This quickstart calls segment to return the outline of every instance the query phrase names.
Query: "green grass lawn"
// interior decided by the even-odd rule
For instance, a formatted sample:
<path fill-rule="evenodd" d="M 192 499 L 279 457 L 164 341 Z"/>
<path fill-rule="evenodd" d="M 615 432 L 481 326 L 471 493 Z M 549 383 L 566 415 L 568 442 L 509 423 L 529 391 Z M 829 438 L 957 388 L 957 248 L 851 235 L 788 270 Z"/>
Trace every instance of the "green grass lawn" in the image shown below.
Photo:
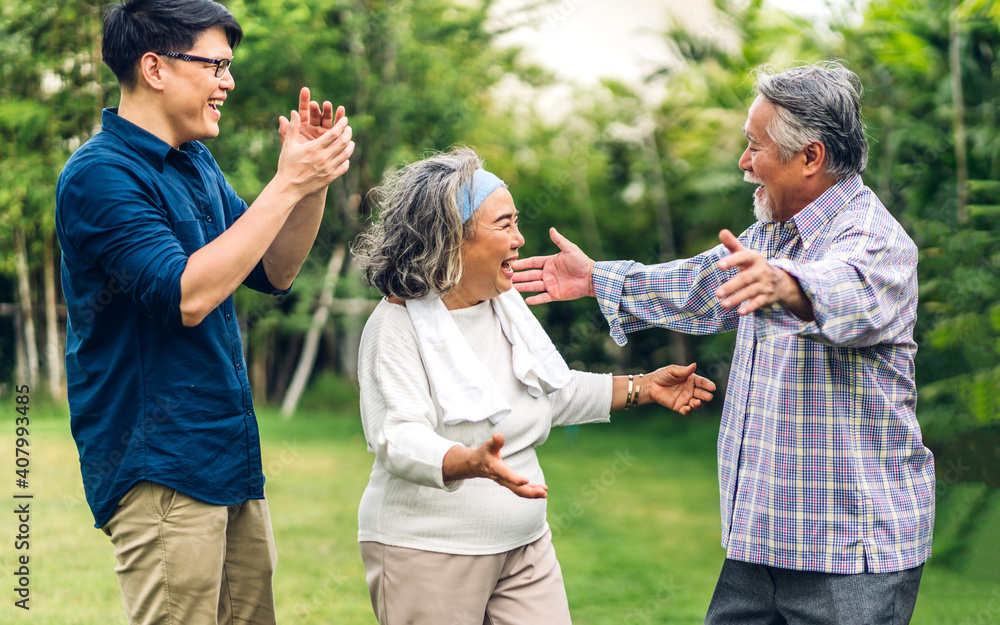
<path fill-rule="evenodd" d="M 719 545 L 719 518 L 715 454 L 717 416 L 707 413 L 692 418 L 672 417 L 652 407 L 619 416 L 616 424 L 587 426 L 574 430 L 556 430 L 539 452 L 549 487 L 549 515 L 576 625 L 667 623 L 701 623 L 725 554 Z M 313 394 L 293 421 L 283 421 L 267 409 L 260 415 L 268 496 L 280 556 L 275 582 L 280 622 L 288 624 L 374 624 L 356 540 L 356 510 L 373 458 L 366 452 L 353 393 L 343 390 L 320 397 Z M 64 410 L 36 406 L 32 413 L 32 468 L 31 613 L 14 608 L 14 515 L 0 514 L 2 586 L 0 622 L 63 625 L 107 625 L 125 622 L 115 575 L 112 547 L 104 534 L 92 527 L 92 518 L 84 500 L 77 459 Z M 976 484 L 951 485 L 939 504 L 935 551 L 949 554 L 946 564 L 929 563 L 924 574 L 914 624 L 1000 624 L 1000 497 Z M 13 421 L 10 417 L 0 432 L 8 463 L 5 508 L 13 501 Z M 970 505 L 980 511 L 975 528 L 966 522 Z"/>

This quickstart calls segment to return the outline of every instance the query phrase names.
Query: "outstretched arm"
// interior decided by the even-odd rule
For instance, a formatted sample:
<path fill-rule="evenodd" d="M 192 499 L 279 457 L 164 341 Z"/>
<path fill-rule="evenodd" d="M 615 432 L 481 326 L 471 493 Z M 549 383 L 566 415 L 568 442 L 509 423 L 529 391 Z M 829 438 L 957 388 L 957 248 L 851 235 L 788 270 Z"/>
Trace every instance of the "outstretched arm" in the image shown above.
<path fill-rule="evenodd" d="M 509 489 L 517 495 L 526 498 L 547 498 L 547 486 L 543 484 L 535 484 L 514 472 L 500 457 L 500 450 L 504 444 L 504 436 L 494 433 L 491 438 L 477 448 L 471 448 L 460 445 L 453 446 L 445 455 L 442 467 L 444 482 L 473 478 L 488 478 Z"/>
<path fill-rule="evenodd" d="M 518 292 L 537 292 L 538 294 L 524 300 L 530 305 L 546 303 L 553 301 L 573 300 L 586 296 L 594 297 L 593 278 L 594 261 L 587 256 L 580 248 L 557 232 L 555 228 L 550 228 L 550 237 L 561 251 L 553 255 L 532 257 L 517 261 L 512 265 L 515 272 L 513 279 Z"/>
<path fill-rule="evenodd" d="M 637 397 L 635 406 L 654 402 L 687 416 L 704 402 L 711 401 L 717 385 L 706 378 L 695 374 L 696 362 L 686 366 L 672 365 L 663 367 L 641 377 L 633 376 L 633 392 Z M 628 395 L 628 376 L 614 376 L 611 410 L 625 408 Z"/>
<path fill-rule="evenodd" d="M 577 246 L 551 228 L 550 235 L 560 250 L 558 254 L 528 258 L 514 262 L 515 273 L 513 280 L 518 291 L 539 293 L 524 300 L 529 304 L 538 304 L 587 296 L 595 297 L 610 328 L 612 337 L 620 346 L 626 343 L 625 333 L 652 327 L 662 327 L 687 333 L 708 334 L 732 330 L 738 325 L 738 315 L 720 306 L 715 291 L 725 281 L 735 274 L 734 270 L 724 271 L 717 262 L 728 253 L 722 244 L 690 259 L 680 259 L 657 265 L 646 266 L 632 261 L 594 262 Z"/>

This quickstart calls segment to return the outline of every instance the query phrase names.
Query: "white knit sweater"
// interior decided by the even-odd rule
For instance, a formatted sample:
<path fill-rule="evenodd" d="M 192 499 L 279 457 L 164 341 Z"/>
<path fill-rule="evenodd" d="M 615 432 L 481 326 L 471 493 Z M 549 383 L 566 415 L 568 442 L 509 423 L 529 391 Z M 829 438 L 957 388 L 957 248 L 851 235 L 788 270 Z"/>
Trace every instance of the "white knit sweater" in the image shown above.
<path fill-rule="evenodd" d="M 479 446 L 496 431 L 506 438 L 500 455 L 515 472 L 536 483 L 545 483 L 534 448 L 546 440 L 552 426 L 609 421 L 613 376 L 573 371 L 573 383 L 549 395 L 534 399 L 512 373 L 511 348 L 489 302 L 449 312 L 473 351 L 493 374 L 501 393 L 509 402 L 513 412 L 494 426 L 489 420 L 445 425 L 425 373 L 413 327 L 405 307 L 382 300 L 369 319 L 362 335 L 359 362 L 362 418 L 369 451 L 377 457 L 359 509 L 359 540 L 444 553 L 472 555 L 501 553 L 527 544 L 541 537 L 549 529 L 545 519 L 546 501 L 521 498 L 491 480 L 480 478 L 444 483 L 442 473 L 443 457 L 453 445 Z"/>

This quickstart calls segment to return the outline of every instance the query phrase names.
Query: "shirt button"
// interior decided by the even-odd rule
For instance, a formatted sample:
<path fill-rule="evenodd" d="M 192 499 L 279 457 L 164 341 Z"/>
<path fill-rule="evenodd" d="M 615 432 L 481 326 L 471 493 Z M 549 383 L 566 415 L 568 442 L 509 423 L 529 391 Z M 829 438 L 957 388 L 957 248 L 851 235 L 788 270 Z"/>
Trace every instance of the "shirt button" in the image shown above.
<path fill-rule="evenodd" d="M 242 363 L 237 363 L 236 368 L 237 370 L 241 370 L 242 368 Z"/>
<path fill-rule="evenodd" d="M 208 222 L 212 222 L 213 220 L 211 215 L 206 215 L 206 221 Z"/>
<path fill-rule="evenodd" d="M 252 415 L 252 411 L 251 409 L 247 409 L 246 411 L 246 415 L 248 416 Z"/>

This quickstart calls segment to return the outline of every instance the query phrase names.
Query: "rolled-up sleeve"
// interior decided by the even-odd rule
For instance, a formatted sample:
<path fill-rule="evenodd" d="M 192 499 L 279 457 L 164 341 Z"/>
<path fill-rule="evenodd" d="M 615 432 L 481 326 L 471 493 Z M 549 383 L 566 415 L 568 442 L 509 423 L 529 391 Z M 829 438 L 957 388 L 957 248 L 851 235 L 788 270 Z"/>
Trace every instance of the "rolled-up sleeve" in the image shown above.
<path fill-rule="evenodd" d="M 65 221 L 65 234 L 68 241 L 82 257 L 100 268 L 110 276 L 141 312 L 171 327 L 183 326 L 180 311 L 181 292 L 180 283 L 188 258 L 171 226 L 165 209 L 158 205 L 158 199 L 133 168 L 111 162 L 92 164 L 86 171 L 65 182 L 61 189 L 60 204 L 74 207 L 73 219 Z"/>

